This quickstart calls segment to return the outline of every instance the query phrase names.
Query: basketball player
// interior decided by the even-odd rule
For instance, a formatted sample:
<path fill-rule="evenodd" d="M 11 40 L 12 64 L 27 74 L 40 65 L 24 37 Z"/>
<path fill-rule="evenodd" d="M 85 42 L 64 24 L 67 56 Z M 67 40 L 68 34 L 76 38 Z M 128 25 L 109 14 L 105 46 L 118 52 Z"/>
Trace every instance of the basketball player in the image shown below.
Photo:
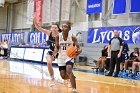
<path fill-rule="evenodd" d="M 61 33 L 61 30 L 58 25 L 59 24 L 53 24 L 51 27 L 51 31 L 44 29 L 38 25 L 37 21 L 36 23 L 36 19 L 34 16 L 34 24 L 37 29 L 42 32 L 49 36 L 48 41 L 49 47 L 50 45 L 47 57 L 47 65 L 48 69 L 51 79 L 52 82 L 51 82 L 50 86 L 56 85 L 55 84 L 54 72 L 52 66 L 52 61 L 54 61 L 56 57 L 57 58 L 58 57 L 58 53 L 54 51 L 55 42 L 55 38 L 58 34 L 59 30 Z M 56 56 L 53 55 L 56 54 Z"/>
<path fill-rule="evenodd" d="M 66 50 L 68 46 L 72 44 L 78 48 L 78 49 L 77 53 L 80 54 L 81 52 L 81 50 L 76 37 L 72 34 L 70 32 L 71 28 L 71 24 L 70 22 L 66 22 L 66 23 L 62 25 L 62 33 L 59 34 L 59 36 L 56 36 L 56 50 L 54 51 L 58 51 L 59 49 L 59 56 L 58 60 L 59 58 L 58 64 L 61 77 L 66 80 L 66 79 L 70 79 L 70 80 L 73 90 L 74 93 L 77 93 L 76 86 L 76 82 L 75 77 L 72 71 L 74 63 L 74 59 L 73 58 L 69 58 L 66 54 Z"/>

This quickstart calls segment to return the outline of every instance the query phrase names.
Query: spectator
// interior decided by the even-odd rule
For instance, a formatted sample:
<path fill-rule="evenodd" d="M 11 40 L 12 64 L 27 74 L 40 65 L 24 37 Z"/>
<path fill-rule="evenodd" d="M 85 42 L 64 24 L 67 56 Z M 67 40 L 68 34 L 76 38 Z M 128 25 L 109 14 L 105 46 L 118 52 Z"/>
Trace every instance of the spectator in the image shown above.
<path fill-rule="evenodd" d="M 139 73 L 140 71 L 140 56 L 138 56 L 133 63 L 132 68 L 132 75 L 136 75 L 137 71 L 136 68 L 138 65 L 139 69 Z"/>
<path fill-rule="evenodd" d="M 3 44 L 2 44 L 4 51 L 4 57 L 6 58 L 8 55 L 8 40 L 4 40 Z"/>
<path fill-rule="evenodd" d="M 136 59 L 139 55 L 139 49 L 138 48 L 134 48 L 134 52 L 131 53 L 129 58 L 125 63 L 125 72 L 129 71 L 128 70 L 128 67 L 132 67 L 133 61 L 136 61 Z"/>
<path fill-rule="evenodd" d="M 102 56 L 100 57 L 98 62 L 97 63 L 97 68 L 99 68 L 99 71 L 104 72 L 105 64 L 107 55 L 107 51 L 108 47 L 109 46 L 105 45 L 102 51 Z"/>

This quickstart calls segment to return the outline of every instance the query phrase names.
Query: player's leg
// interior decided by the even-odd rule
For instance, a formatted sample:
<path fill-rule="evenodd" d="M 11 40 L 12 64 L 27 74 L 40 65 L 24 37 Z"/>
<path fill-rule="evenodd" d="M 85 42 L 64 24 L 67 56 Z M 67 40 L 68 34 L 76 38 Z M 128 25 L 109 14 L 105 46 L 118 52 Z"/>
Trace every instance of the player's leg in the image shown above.
<path fill-rule="evenodd" d="M 69 77 L 66 72 L 66 68 L 65 57 L 63 56 L 60 57 L 59 55 L 59 57 L 58 60 L 59 58 L 58 62 L 59 70 L 61 78 L 65 81 L 67 81 L 62 83 L 69 85 L 67 86 L 69 87 L 72 85 L 68 82 L 70 81 L 69 78 Z"/>
<path fill-rule="evenodd" d="M 69 76 L 67 74 L 66 70 L 66 66 L 60 66 L 59 69 L 61 78 L 64 80 L 64 84 L 66 84 L 70 89 L 71 85 L 71 84 Z"/>
<path fill-rule="evenodd" d="M 65 79 L 69 79 L 69 78 L 66 72 L 66 66 L 59 66 L 60 75 L 62 79 L 67 80 Z"/>
<path fill-rule="evenodd" d="M 54 79 L 54 73 L 52 65 L 53 57 L 50 55 L 48 55 L 47 60 L 47 66 L 51 79 Z"/>
<path fill-rule="evenodd" d="M 73 90 L 73 92 L 77 92 L 76 87 L 76 82 L 75 77 L 72 71 L 73 67 L 73 65 L 74 63 L 69 61 L 67 62 L 66 63 L 66 70 L 68 77 L 69 75 L 70 80 Z"/>
<path fill-rule="evenodd" d="M 52 65 L 52 61 L 55 59 L 50 55 L 52 55 L 52 51 L 49 51 L 47 57 L 47 66 L 49 74 L 51 78 L 51 82 L 49 84 L 50 87 L 54 86 L 56 84 L 54 76 L 54 71 Z"/>

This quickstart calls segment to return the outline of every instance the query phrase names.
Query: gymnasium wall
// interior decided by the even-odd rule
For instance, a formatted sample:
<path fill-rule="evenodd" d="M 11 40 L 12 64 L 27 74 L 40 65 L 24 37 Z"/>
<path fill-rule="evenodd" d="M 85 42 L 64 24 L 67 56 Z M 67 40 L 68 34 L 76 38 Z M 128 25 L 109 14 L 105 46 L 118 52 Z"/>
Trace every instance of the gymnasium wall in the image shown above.
<path fill-rule="evenodd" d="M 14 4 L 13 9 L 13 23 L 12 27 L 14 30 L 18 29 L 26 29 L 31 27 L 31 25 L 28 25 L 26 24 L 27 20 L 27 2 L 24 2 L 20 3 Z M 20 31 L 21 30 L 19 30 L 19 31 Z"/>
<path fill-rule="evenodd" d="M 7 15 L 7 11 L 6 7 L 4 8 L 0 8 L 0 33 L 6 32 L 5 31 L 6 27 L 6 23 L 7 19 L 6 21 Z"/>

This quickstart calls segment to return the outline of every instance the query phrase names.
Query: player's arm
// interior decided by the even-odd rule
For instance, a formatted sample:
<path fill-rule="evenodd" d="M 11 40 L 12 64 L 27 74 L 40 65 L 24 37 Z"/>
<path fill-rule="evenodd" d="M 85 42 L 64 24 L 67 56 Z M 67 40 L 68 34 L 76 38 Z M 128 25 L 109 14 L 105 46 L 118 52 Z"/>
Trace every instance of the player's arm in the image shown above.
<path fill-rule="evenodd" d="M 59 44 L 59 36 L 58 34 L 55 38 L 55 46 L 53 54 L 54 58 L 56 56 L 59 50 L 60 45 Z"/>
<path fill-rule="evenodd" d="M 43 28 L 39 26 L 39 25 L 36 20 L 36 18 L 33 19 L 34 23 L 34 24 L 36 28 L 37 29 L 42 32 L 48 35 L 49 36 L 50 35 L 50 31 Z"/>
<path fill-rule="evenodd" d="M 79 55 L 82 51 L 82 49 L 81 49 L 76 37 L 72 35 L 72 39 L 73 43 L 78 49 L 78 50 Z"/>

